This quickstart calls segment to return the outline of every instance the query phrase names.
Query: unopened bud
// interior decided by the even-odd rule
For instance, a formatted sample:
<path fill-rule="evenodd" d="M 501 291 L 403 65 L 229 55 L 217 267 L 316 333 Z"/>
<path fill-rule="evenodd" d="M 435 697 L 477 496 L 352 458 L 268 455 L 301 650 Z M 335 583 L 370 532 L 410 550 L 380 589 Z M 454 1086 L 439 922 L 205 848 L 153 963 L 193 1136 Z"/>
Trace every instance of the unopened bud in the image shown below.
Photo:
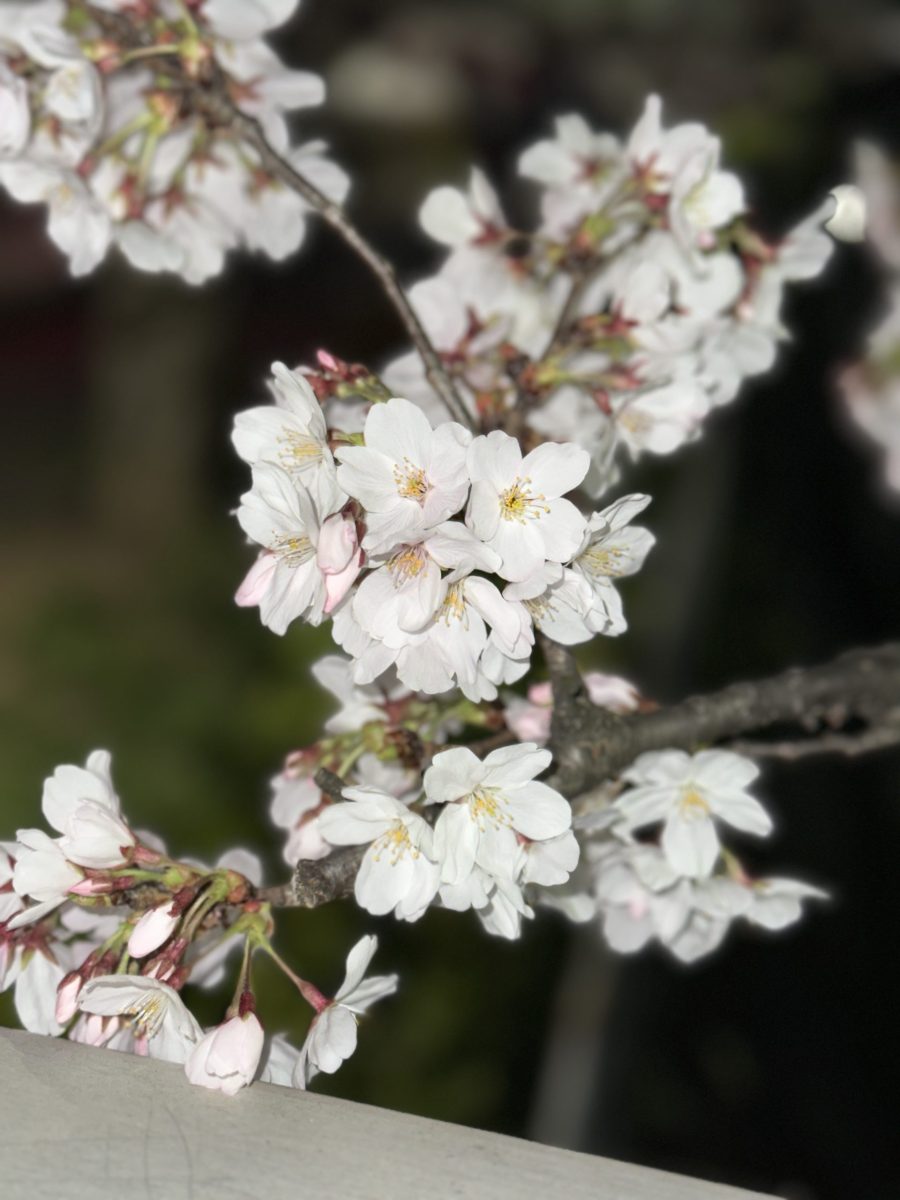
<path fill-rule="evenodd" d="M 58 1024 L 65 1025 L 70 1021 L 77 1011 L 77 998 L 83 984 L 82 975 L 78 972 L 71 972 L 61 980 L 58 986 L 55 1013 Z"/>
<path fill-rule="evenodd" d="M 143 958 L 150 954 L 167 941 L 179 923 L 180 916 L 172 913 L 173 904 L 168 902 L 144 913 L 135 926 L 128 940 L 128 953 L 134 958 Z"/>

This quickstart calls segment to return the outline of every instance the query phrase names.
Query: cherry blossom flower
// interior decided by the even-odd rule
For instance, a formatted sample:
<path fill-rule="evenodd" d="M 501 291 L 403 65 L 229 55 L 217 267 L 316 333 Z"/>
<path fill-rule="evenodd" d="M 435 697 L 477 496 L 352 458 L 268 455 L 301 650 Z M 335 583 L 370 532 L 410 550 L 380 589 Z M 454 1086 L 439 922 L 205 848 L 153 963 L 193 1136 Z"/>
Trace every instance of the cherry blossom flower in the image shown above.
<path fill-rule="evenodd" d="M 513 880 L 517 856 L 517 834 L 533 841 L 543 841 L 563 834 L 571 827 L 571 811 L 566 800 L 555 790 L 535 779 L 550 765 L 551 754 L 529 743 L 494 750 L 481 761 L 469 748 L 459 747 L 437 753 L 423 778 L 427 804 L 444 804 L 434 830 L 434 855 L 441 865 L 441 883 L 456 886 L 464 884 L 477 866 L 493 878 Z"/>
<path fill-rule="evenodd" d="M 416 921 L 422 916 L 436 895 L 442 874 L 433 856 L 431 827 L 419 816 L 393 797 L 371 788 L 346 788 L 343 793 L 347 802 L 330 805 L 317 819 L 319 833 L 333 845 L 368 845 L 355 880 L 354 894 L 359 905 L 374 915 L 383 915 L 392 911 L 399 920 Z"/>
<path fill-rule="evenodd" d="M 14 864 L 13 885 L 18 896 L 31 899 L 34 903 L 10 919 L 9 927 L 14 929 L 38 921 L 65 901 L 70 890 L 82 881 L 84 873 L 67 860 L 58 842 L 39 829 L 18 830 Z"/>
<path fill-rule="evenodd" d="M 283 849 L 283 856 L 290 866 L 295 866 L 303 859 L 313 860 L 325 857 L 331 852 L 331 848 L 321 835 L 315 817 L 323 806 L 324 799 L 320 789 L 311 776 L 293 771 L 289 768 L 272 780 L 273 795 L 270 812 L 274 825 L 290 831 L 290 835 Z"/>
<path fill-rule="evenodd" d="M 304 1088 L 318 1072 L 333 1074 L 356 1049 L 358 1016 L 366 1012 L 373 1003 L 397 992 L 398 975 L 364 977 L 377 948 L 377 937 L 368 934 L 355 944 L 347 956 L 345 978 L 334 998 L 326 1003 L 314 1017 L 293 1072 L 294 1086 Z"/>
<path fill-rule="evenodd" d="M 254 1011 L 248 1011 L 241 1015 L 236 1015 L 203 1035 L 188 1051 L 185 1061 L 185 1072 L 191 1083 L 231 1096 L 252 1082 L 257 1072 L 264 1045 L 264 1031 Z"/>
<path fill-rule="evenodd" d="M 28 142 L 31 130 L 31 119 L 27 85 L 21 77 L 10 70 L 5 61 L 0 56 L 0 160 L 17 158 L 22 152 Z"/>
<path fill-rule="evenodd" d="M 46 1036 L 58 1036 L 63 1028 L 56 1016 L 57 988 L 64 975 L 64 969 L 45 945 L 23 951 L 20 965 L 15 979 L 14 1002 L 18 1019 L 27 1031 Z"/>
<path fill-rule="evenodd" d="M 442 186 L 432 191 L 421 206 L 419 217 L 421 227 L 435 240 L 454 247 L 494 239 L 507 227 L 496 193 L 483 172 L 475 168 L 471 173 L 469 188 L 465 193 L 453 187 Z"/>
<path fill-rule="evenodd" d="M 19 160 L 0 164 L 0 183 L 20 203 L 45 203 L 48 208 L 48 236 L 69 258 L 71 272 L 75 276 L 82 276 L 94 270 L 104 258 L 112 240 L 112 227 L 109 217 L 81 179 L 73 172 L 62 168 Z"/>
<path fill-rule="evenodd" d="M 321 406 L 305 377 L 298 371 L 291 371 L 281 362 L 272 365 L 273 380 L 269 384 L 276 402 L 236 414 L 232 438 L 235 448 L 242 459 L 252 466 L 265 462 L 274 463 L 302 482 L 313 497 L 320 511 L 330 513 L 340 508 L 347 498 L 337 485 L 335 464 L 328 443 L 328 434 Z"/>
<path fill-rule="evenodd" d="M 619 828 L 628 832 L 660 821 L 664 822 L 661 845 L 671 867 L 686 877 L 701 878 L 709 876 L 721 851 L 716 820 L 761 837 L 772 831 L 772 821 L 760 803 L 745 790 L 759 774 L 758 769 L 749 759 L 725 750 L 706 750 L 692 756 L 681 750 L 642 753 L 622 777 L 633 786 L 618 799 L 616 808 L 621 817 Z"/>
<path fill-rule="evenodd" d="M 827 899 L 828 893 L 820 889 L 796 880 L 781 878 L 764 878 L 750 881 L 751 902 L 745 914 L 749 922 L 771 931 L 778 931 L 799 920 L 802 915 L 802 904 L 805 899 Z"/>
<path fill-rule="evenodd" d="M 79 866 L 97 869 L 118 867 L 126 862 L 136 839 L 121 816 L 120 801 L 113 787 L 110 770 L 111 758 L 109 752 L 100 750 L 89 755 L 85 768 L 68 765 L 59 767 L 45 783 L 42 804 L 44 815 L 50 825 L 63 835 L 58 842 L 59 849 L 70 862 Z"/>
<path fill-rule="evenodd" d="M 632 493 L 589 518 L 587 532 L 581 548 L 572 563 L 572 569 L 584 577 L 593 593 L 588 620 L 591 630 L 610 636 L 618 635 L 627 628 L 620 598 L 614 587 L 613 580 L 637 573 L 656 539 L 645 528 L 631 526 L 632 519 L 650 503 L 650 497 Z"/>
<path fill-rule="evenodd" d="M 469 449 L 468 464 L 472 490 L 466 517 L 467 524 L 501 559 L 500 574 L 507 580 L 520 581 L 528 578 L 548 560 L 559 563 L 568 561 L 578 549 L 584 533 L 584 519 L 573 503 L 560 497 L 578 487 L 587 472 L 590 460 L 585 451 L 570 443 L 559 445 L 545 443 L 523 457 L 517 440 L 499 430 L 474 439 Z"/>
<path fill-rule="evenodd" d="M 368 564 L 373 569 L 360 584 L 353 599 L 354 616 L 367 634 L 394 649 L 400 649 L 406 642 L 406 635 L 420 631 L 431 621 L 443 599 L 442 570 L 451 569 L 450 583 L 476 569 L 491 571 L 500 567 L 499 555 L 480 542 L 462 523 L 449 521 L 441 524 L 417 541 L 395 545 L 391 552 L 370 556 Z"/>
<path fill-rule="evenodd" d="M 202 1037 L 202 1030 L 175 990 L 166 984 L 147 976 L 112 975 L 95 977 L 85 983 L 78 996 L 79 1011 L 107 1019 L 106 1028 L 110 1034 L 123 1025 L 130 1025 L 138 1044 L 139 1050 L 154 1058 L 172 1062 L 184 1063 L 192 1049 Z"/>
<path fill-rule="evenodd" d="M 395 398 L 372 407 L 366 419 L 363 446 L 343 447 L 337 451 L 339 485 L 362 505 L 366 513 L 367 531 L 362 544 L 368 550 L 379 550 L 400 542 L 413 541 L 457 513 L 465 503 L 469 482 L 466 466 L 466 449 L 472 436 L 456 422 L 445 422 L 434 431 L 425 415 L 406 399 Z"/>
<path fill-rule="evenodd" d="M 504 599 L 521 604 L 535 628 L 553 640 L 565 645 L 574 645 L 588 641 L 595 635 L 589 623 L 592 595 L 590 587 L 580 575 L 555 563 L 546 563 L 524 581 L 508 585 L 504 590 Z"/>
<path fill-rule="evenodd" d="M 235 601 L 242 606 L 259 606 L 262 623 L 278 634 L 284 634 L 292 621 L 299 618 L 316 625 L 338 603 L 357 577 L 362 563 L 353 521 L 336 513 L 322 519 L 312 497 L 301 482 L 292 479 L 282 468 L 264 462 L 253 468 L 253 488 L 242 497 L 237 519 L 248 536 L 265 548 L 239 588 Z"/>
<path fill-rule="evenodd" d="M 324 730 L 329 733 L 343 733 L 356 731 L 369 722 L 385 720 L 386 707 L 411 695 L 409 689 L 388 678 L 382 678 L 377 684 L 359 685 L 353 682 L 353 664 L 351 660 L 339 655 L 327 655 L 312 666 L 312 673 L 317 682 L 329 691 L 341 705 L 340 710 L 325 721 Z"/>

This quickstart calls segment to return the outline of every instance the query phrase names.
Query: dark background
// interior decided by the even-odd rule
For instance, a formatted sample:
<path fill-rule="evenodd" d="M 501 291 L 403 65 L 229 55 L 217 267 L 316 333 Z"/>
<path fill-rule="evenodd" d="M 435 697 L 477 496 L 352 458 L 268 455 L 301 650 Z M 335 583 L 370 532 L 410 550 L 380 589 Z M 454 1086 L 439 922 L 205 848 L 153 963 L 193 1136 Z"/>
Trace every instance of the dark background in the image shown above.
<path fill-rule="evenodd" d="M 204 291 L 132 273 L 115 262 L 76 285 L 43 233 L 43 214 L 0 201 L 0 371 L 4 572 L 0 600 L 0 747 L 3 835 L 38 820 L 41 779 L 56 765 L 108 745 L 129 817 L 165 836 L 174 852 L 214 855 L 239 841 L 259 849 L 277 879 L 280 842 L 267 823 L 267 781 L 286 752 L 315 738 L 327 707 L 305 668 L 327 646 L 327 633 L 295 627 L 282 642 L 230 602 L 249 557 L 230 512 L 248 477 L 227 443 L 232 412 L 262 400 L 270 361 L 307 362 L 318 347 L 378 366 L 403 343 L 396 321 L 363 268 L 323 230 L 286 269 L 244 257 Z M 778 818 L 777 836 L 746 854 L 762 872 L 793 874 L 826 887 L 834 899 L 778 938 L 736 931 L 716 957 L 687 971 L 657 953 L 613 962 L 593 933 L 544 916 L 513 946 L 488 939 L 470 917 L 434 911 L 412 928 L 381 922 L 379 967 L 403 971 L 402 993 L 367 1019 L 356 1058 L 322 1088 L 355 1098 L 811 1200 L 900 1195 L 896 939 L 900 755 L 886 752 L 864 759 L 766 768 L 760 791 Z M 596 128 L 629 129 L 649 90 L 662 92 L 668 119 L 704 119 L 720 133 L 765 231 L 782 232 L 849 174 L 849 140 L 863 132 L 897 154 L 900 11 L 887 3 L 829 0 L 554 0 L 310 0 L 278 40 L 288 61 L 326 74 L 332 100 L 299 128 L 301 139 L 324 134 L 352 176 L 351 213 L 411 280 L 435 267 L 439 254 L 415 228 L 415 209 L 433 184 L 462 181 L 472 160 L 494 172 L 513 216 L 527 217 L 531 194 L 514 181 L 515 156 L 562 112 L 581 110 Z M 845 426 L 833 383 L 836 369 L 858 355 L 883 303 L 878 271 L 861 250 L 842 247 L 823 278 L 792 296 L 781 366 L 710 420 L 705 438 L 672 459 L 648 463 L 627 482 L 655 495 L 648 519 L 660 543 L 627 594 L 630 633 L 599 648 L 595 657 L 661 701 L 898 635 L 898 511 L 879 487 L 879 455 Z M 349 909 L 284 916 L 279 942 L 304 974 L 333 989 L 352 939 L 379 923 Z M 302 1037 L 302 1012 L 284 985 L 261 974 L 263 1020 Z M 205 1020 L 218 1019 L 221 997 L 200 1001 Z"/>

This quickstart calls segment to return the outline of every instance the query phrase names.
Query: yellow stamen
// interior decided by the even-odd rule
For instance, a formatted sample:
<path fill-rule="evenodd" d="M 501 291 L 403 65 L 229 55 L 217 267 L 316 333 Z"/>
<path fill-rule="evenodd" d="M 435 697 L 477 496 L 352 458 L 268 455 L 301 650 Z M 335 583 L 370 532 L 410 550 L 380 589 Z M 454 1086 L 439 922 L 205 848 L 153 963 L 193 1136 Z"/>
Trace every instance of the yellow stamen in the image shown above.
<path fill-rule="evenodd" d="M 154 1036 L 160 1029 L 164 1020 L 166 1001 L 160 993 L 147 993 L 124 1015 L 130 1019 L 136 1036 L 142 1038 L 149 1038 Z"/>
<path fill-rule="evenodd" d="M 445 625 L 449 626 L 452 620 L 464 622 L 468 629 L 468 611 L 464 594 L 464 580 L 450 585 L 435 619 L 443 621 Z"/>
<path fill-rule="evenodd" d="M 501 517 L 506 520 L 514 520 L 523 525 L 527 519 L 536 519 L 550 511 L 543 494 L 532 493 L 530 489 L 531 481 L 529 477 L 521 478 L 517 477 L 513 485 L 499 496 Z"/>
<path fill-rule="evenodd" d="M 687 819 L 697 819 L 708 816 L 711 810 L 707 801 L 693 788 L 689 786 L 682 793 L 679 804 L 680 815 Z"/>
<path fill-rule="evenodd" d="M 279 459 L 286 469 L 302 470 L 321 461 L 323 456 L 323 446 L 313 438 L 293 430 L 283 428 L 282 435 L 277 438 L 279 446 Z"/>
<path fill-rule="evenodd" d="M 274 539 L 272 549 L 275 554 L 291 568 L 295 568 L 303 564 L 313 557 L 314 551 L 309 538 L 304 535 L 298 535 L 279 534 Z"/>
<path fill-rule="evenodd" d="M 403 586 L 409 579 L 417 577 L 426 566 L 427 556 L 421 546 L 407 546 L 391 558 L 387 564 L 389 573 L 393 576 L 393 581 L 396 588 Z"/>
<path fill-rule="evenodd" d="M 379 862 L 384 852 L 389 855 L 390 865 L 395 866 L 409 852 L 411 857 L 415 859 L 419 857 L 419 850 L 413 846 L 406 825 L 401 821 L 397 821 L 373 843 L 373 855 L 374 861 Z"/>
<path fill-rule="evenodd" d="M 480 831 L 484 832 L 487 824 L 496 829 L 512 826 L 511 818 L 503 811 L 503 806 L 508 802 L 506 798 L 497 788 L 475 788 L 468 798 L 468 808 L 470 817 L 478 826 Z"/>
<path fill-rule="evenodd" d="M 622 548 L 613 546 L 605 547 L 594 545 L 588 547 L 578 559 L 578 564 L 589 574 L 593 576 L 606 576 L 617 577 L 623 575 L 625 554 Z"/>
<path fill-rule="evenodd" d="M 428 480 L 424 469 L 415 466 L 406 456 L 401 463 L 395 464 L 393 473 L 398 493 L 401 497 L 415 500 L 418 504 L 423 504 L 432 486 Z"/>

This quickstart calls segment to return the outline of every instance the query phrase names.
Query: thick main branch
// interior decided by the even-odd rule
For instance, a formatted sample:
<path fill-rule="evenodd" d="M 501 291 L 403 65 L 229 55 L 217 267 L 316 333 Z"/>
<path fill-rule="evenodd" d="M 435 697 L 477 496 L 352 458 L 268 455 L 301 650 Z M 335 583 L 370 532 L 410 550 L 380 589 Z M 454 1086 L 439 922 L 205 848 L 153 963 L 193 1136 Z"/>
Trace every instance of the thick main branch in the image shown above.
<path fill-rule="evenodd" d="M 743 752 L 792 759 L 815 753 L 860 754 L 900 743 L 900 643 L 848 651 L 826 664 L 810 668 L 794 668 L 762 680 L 738 683 L 652 711 L 620 716 L 590 703 L 573 658 L 564 648 L 547 641 L 543 647 L 555 690 L 552 742 L 555 766 L 553 784 L 572 799 L 618 776 L 641 752 L 674 748 L 691 751 L 717 743 L 732 744 Z M 345 847 L 318 861 L 300 862 L 289 884 L 260 893 L 276 907 L 314 907 L 352 894 L 355 878 L 365 847 Z M 739 738 L 782 725 L 794 728 L 800 736 L 794 741 L 734 742 Z M 316 781 L 334 799 L 340 799 L 340 781 L 329 772 L 321 772 Z"/>
<path fill-rule="evenodd" d="M 572 689 L 571 663 L 560 677 L 553 717 L 552 744 L 557 765 L 556 785 L 570 797 L 615 777 L 642 752 L 672 748 L 693 750 L 777 726 L 794 726 L 811 748 L 821 733 L 822 751 L 838 751 L 850 743 L 850 735 L 835 743 L 833 733 L 856 721 L 865 729 L 882 731 L 881 736 L 869 738 L 869 749 L 892 743 L 890 732 L 900 725 L 900 643 L 891 643 L 880 647 L 851 650 L 828 663 L 813 668 L 794 668 L 763 680 L 739 683 L 650 712 L 619 716 L 592 705 L 583 689 Z M 550 659 L 551 674 L 556 682 L 558 665 Z"/>

